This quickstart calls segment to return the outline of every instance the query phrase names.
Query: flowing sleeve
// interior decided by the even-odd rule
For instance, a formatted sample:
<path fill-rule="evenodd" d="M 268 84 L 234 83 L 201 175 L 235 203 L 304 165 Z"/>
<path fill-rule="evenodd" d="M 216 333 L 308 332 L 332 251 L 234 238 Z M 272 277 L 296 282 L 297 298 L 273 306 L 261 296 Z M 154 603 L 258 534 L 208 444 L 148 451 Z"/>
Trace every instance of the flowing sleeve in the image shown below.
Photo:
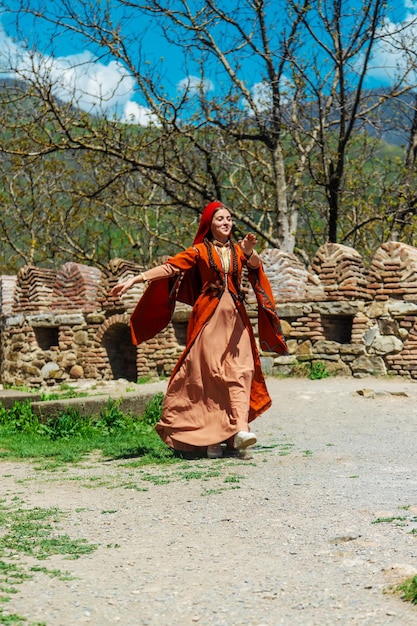
<path fill-rule="evenodd" d="M 147 270 L 142 273 L 145 275 L 146 281 L 152 282 L 153 281 L 171 277 L 179 274 L 181 270 L 168 263 L 166 263 Z"/>
<path fill-rule="evenodd" d="M 192 247 L 168 259 L 166 263 L 145 271 L 145 277 L 150 283 L 138 303 L 130 319 L 130 324 L 132 343 L 137 345 L 152 338 L 166 327 L 171 320 L 175 307 L 184 272 L 186 276 L 189 269 L 194 268 L 198 257 L 198 251 L 196 247 Z"/>
<path fill-rule="evenodd" d="M 274 352 L 284 355 L 288 353 L 286 342 L 282 332 L 281 325 L 270 284 L 261 264 L 256 270 L 249 270 L 248 277 L 254 290 L 256 296 L 258 308 L 258 333 L 260 345 L 263 351 Z"/>

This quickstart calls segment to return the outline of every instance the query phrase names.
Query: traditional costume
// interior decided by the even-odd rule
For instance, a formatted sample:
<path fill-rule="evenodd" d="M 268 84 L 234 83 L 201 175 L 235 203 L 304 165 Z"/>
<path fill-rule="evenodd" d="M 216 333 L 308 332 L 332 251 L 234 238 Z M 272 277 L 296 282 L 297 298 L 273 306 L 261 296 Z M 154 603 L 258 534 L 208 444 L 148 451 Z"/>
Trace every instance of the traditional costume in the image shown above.
<path fill-rule="evenodd" d="M 223 244 L 209 239 L 211 222 L 215 212 L 224 205 L 214 201 L 205 208 L 192 246 L 172 257 L 164 264 L 146 271 L 146 280 L 150 282 L 131 317 L 132 341 L 137 345 L 155 335 L 169 323 L 177 300 L 193 306 L 188 325 L 186 347 L 172 373 L 162 407 L 162 416 L 155 429 L 165 443 L 176 450 L 192 451 L 223 442 L 230 443 L 239 431 L 249 431 L 248 424 L 270 407 L 271 401 L 263 375 L 253 330 L 243 303 L 243 294 L 241 290 L 242 269 L 247 266 L 249 279 L 256 295 L 258 306 L 258 334 L 262 349 L 283 354 L 287 351 L 269 282 L 261 266 L 252 270 L 241 247 L 230 240 Z"/>

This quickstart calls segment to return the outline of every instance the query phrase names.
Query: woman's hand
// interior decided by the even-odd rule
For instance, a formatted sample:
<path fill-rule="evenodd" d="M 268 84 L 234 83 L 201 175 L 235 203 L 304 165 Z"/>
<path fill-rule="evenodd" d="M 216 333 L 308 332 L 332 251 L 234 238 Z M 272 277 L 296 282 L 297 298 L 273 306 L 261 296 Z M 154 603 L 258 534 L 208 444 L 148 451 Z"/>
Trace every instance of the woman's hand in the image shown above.
<path fill-rule="evenodd" d="M 239 244 L 244 254 L 248 257 L 252 255 L 255 245 L 256 247 L 257 241 L 256 236 L 252 233 L 248 233 L 244 238 L 243 240 L 239 241 Z"/>
<path fill-rule="evenodd" d="M 138 275 L 130 278 L 123 282 L 116 285 L 110 290 L 109 294 L 114 297 L 118 296 L 120 297 L 130 289 L 137 283 L 145 282 L 142 273 Z"/>

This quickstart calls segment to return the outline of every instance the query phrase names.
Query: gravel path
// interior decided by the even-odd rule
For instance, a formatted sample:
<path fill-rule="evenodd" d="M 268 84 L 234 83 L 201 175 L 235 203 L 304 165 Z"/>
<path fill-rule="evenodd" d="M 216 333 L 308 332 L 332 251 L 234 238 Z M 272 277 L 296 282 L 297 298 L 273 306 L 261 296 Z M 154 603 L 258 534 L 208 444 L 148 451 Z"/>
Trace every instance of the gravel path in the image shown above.
<path fill-rule="evenodd" d="M 0 462 L 2 497 L 9 501 L 12 496 L 22 499 L 27 506 L 57 507 L 69 513 L 58 525 L 61 532 L 99 544 L 96 551 L 75 561 L 52 556 L 44 565 L 72 573 L 72 580 L 65 581 L 39 573 L 24 583 L 7 605 L 7 611 L 26 616 L 29 623 L 43 622 L 48 626 L 71 626 L 76 624 L 169 626 L 199 624 L 203 626 L 347 625 L 417 625 L 417 608 L 383 590 L 417 572 L 417 523 L 416 431 L 417 414 L 417 383 L 402 380 L 337 378 L 314 381 L 300 379 L 268 380 L 274 407 L 253 424 L 260 442 L 246 459 L 190 460 L 169 467 L 135 468 L 131 461 L 91 462 L 53 472 L 34 471 L 31 464 Z M 404 520 L 381 521 L 396 516 Z"/>

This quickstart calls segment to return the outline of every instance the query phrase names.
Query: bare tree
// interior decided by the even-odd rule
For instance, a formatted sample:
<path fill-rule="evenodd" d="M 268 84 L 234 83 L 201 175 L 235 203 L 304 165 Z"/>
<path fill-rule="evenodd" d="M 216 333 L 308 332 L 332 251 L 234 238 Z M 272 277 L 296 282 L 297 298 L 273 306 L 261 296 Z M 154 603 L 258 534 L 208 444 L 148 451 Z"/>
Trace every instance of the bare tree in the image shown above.
<path fill-rule="evenodd" d="M 289 0 L 294 12 L 302 22 L 309 36 L 310 48 L 308 56 L 302 61 L 299 49 L 291 61 L 304 87 L 301 94 L 303 107 L 292 106 L 292 117 L 295 142 L 300 158 L 308 161 L 308 168 L 314 185 L 322 189 L 327 203 L 327 216 L 328 240 L 332 242 L 340 241 L 340 226 L 347 216 L 350 223 L 347 230 L 351 233 L 352 221 L 350 195 L 352 191 L 346 183 L 346 167 L 352 168 L 355 160 L 358 174 L 371 157 L 369 150 L 371 143 L 364 138 L 361 160 L 358 160 L 358 144 L 356 138 L 371 133 L 377 137 L 379 132 L 377 111 L 388 101 L 398 98 L 412 89 L 413 84 L 406 80 L 410 70 L 409 65 L 396 75 L 390 88 L 368 90 L 364 88 L 376 44 L 381 42 L 387 36 L 383 28 L 387 13 L 385 0 L 375 0 L 357 5 L 339 0 L 321 0 L 302 10 L 297 2 Z M 373 142 L 374 151 L 378 148 L 378 142 Z M 388 36 L 394 37 L 395 33 L 391 31 Z M 371 178 L 363 189 L 369 187 Z"/>
<path fill-rule="evenodd" d="M 138 170 L 153 190 L 158 185 L 168 206 L 198 215 L 204 203 L 216 197 L 230 205 L 239 221 L 265 238 L 269 243 L 291 251 L 294 247 L 297 227 L 297 204 L 288 205 L 284 149 L 282 143 L 283 123 L 281 94 L 288 52 L 296 43 L 296 35 L 300 20 L 291 21 L 281 12 L 268 13 L 264 1 L 246 1 L 226 9 L 221 2 L 203 1 L 193 12 L 185 1 L 179 0 L 171 10 L 172 3 L 152 2 L 145 4 L 120 0 L 114 5 L 124 12 L 117 24 L 99 2 L 75 3 L 68 0 L 38 4 L 22 0 L 16 12 L 16 21 L 29 14 L 49 25 L 52 33 L 69 32 L 81 37 L 102 54 L 116 59 L 134 79 L 138 96 L 150 112 L 155 123 L 152 133 L 141 131 L 141 150 L 114 141 L 115 125 L 101 123 L 100 128 L 84 119 L 81 125 L 73 111 L 76 100 L 65 110 L 53 99 L 54 86 L 51 76 L 33 69 L 34 79 L 26 72 L 26 81 L 29 77 L 48 117 L 54 117 L 56 135 L 34 139 L 33 153 L 40 155 L 53 150 L 88 150 L 122 161 L 125 168 Z M 157 68 L 144 65 L 140 46 L 142 33 L 124 33 L 124 21 L 135 16 L 152 17 L 154 28 L 160 28 L 168 40 L 179 42 L 184 56 L 184 72 L 192 61 L 198 69 L 199 84 L 186 84 L 183 93 L 168 97 Z M 249 87 L 244 77 L 250 59 L 259 65 L 256 74 L 263 96 Z M 219 77 L 214 96 L 206 90 L 207 76 Z M 5 152 L 13 153 L 13 146 L 3 145 Z M 282 24 L 279 30 L 270 26 L 278 22 Z"/>
<path fill-rule="evenodd" d="M 115 227 L 123 240 L 148 261 L 174 244 L 180 248 L 185 245 L 184 234 L 197 221 L 203 205 L 216 197 L 231 207 L 240 230 L 251 229 L 270 245 L 292 252 L 296 246 L 300 220 L 317 243 L 339 240 L 338 228 L 352 206 L 352 190 L 346 172 L 353 138 L 373 124 L 373 113 L 388 99 L 410 89 L 400 74 L 393 88 L 367 98 L 364 86 L 375 43 L 383 36 L 381 28 L 387 10 L 383 0 L 369 0 L 355 8 L 344 0 L 280 0 L 274 3 L 263 0 L 199 0 L 191 3 L 184 0 L 114 0 L 112 7 L 96 0 L 87 3 L 70 0 L 20 0 L 13 11 L 18 32 L 30 17 L 50 37 L 51 47 L 40 54 L 34 41 L 24 52 L 24 64 L 12 53 L 9 59 L 10 75 L 28 85 L 26 93 L 11 89 L 3 92 L 2 111 L 12 111 L 18 101 L 25 114 L 19 121 L 5 114 L 0 151 L 27 164 L 54 154 L 65 154 L 82 170 L 60 181 L 72 210 L 89 211 L 110 228 Z M 131 84 L 143 121 L 136 126 L 112 119 L 106 107 L 115 94 L 104 91 L 97 99 L 94 114 L 80 113 L 89 94 L 78 86 L 68 96 L 68 80 L 61 80 L 54 65 L 55 47 L 60 37 L 71 37 L 76 45 L 88 47 L 102 63 L 115 61 L 122 70 L 119 84 Z M 143 43 L 151 26 L 154 37 L 160 36 L 180 54 L 185 79 L 179 92 L 172 86 L 156 53 L 151 55 Z M 77 240 L 84 242 L 87 238 L 73 237 L 64 218 L 60 219 L 68 252 L 77 250 Z M 7 2 L 0 0 L 0 7 L 11 12 Z M 359 214 L 356 220 L 358 229 L 365 219 Z M 109 242 L 108 251 L 115 251 L 116 242 Z M 362 162 L 371 158 L 365 150 Z M 86 257 L 98 257 L 94 249 Z"/>

